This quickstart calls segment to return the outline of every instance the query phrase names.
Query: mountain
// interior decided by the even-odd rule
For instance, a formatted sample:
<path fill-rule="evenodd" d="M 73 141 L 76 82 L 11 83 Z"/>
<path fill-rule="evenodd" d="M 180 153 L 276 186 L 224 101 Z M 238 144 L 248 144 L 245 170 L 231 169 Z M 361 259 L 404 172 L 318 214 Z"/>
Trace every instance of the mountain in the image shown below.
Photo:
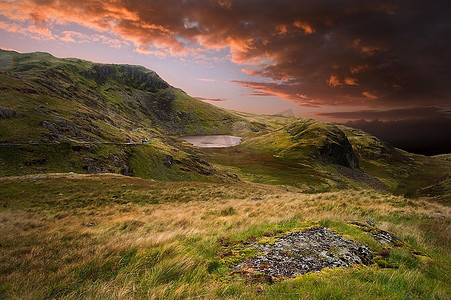
<path fill-rule="evenodd" d="M 360 130 L 309 119 L 277 116 L 259 116 L 224 110 L 191 97 L 181 90 L 171 86 L 154 72 L 141 66 L 102 64 L 72 58 L 60 59 L 46 53 L 21 53 L 0 50 L 0 176 L 55 172 L 98 173 L 118 173 L 137 177 L 169 180 L 232 181 L 241 179 L 255 182 L 288 185 L 310 192 L 327 191 L 350 188 L 371 188 L 403 194 L 417 195 L 419 189 L 432 185 L 448 173 L 449 162 L 439 158 L 429 158 L 400 150 Z M 177 138 L 182 135 L 202 135 L 207 134 L 234 134 L 243 137 L 243 144 L 234 148 L 198 150 Z"/>
<path fill-rule="evenodd" d="M 277 299 L 281 298 L 344 299 L 448 299 L 451 292 L 450 207 L 451 201 L 451 155 L 428 157 L 403 151 L 361 130 L 305 118 L 249 114 L 229 111 L 199 101 L 167 83 L 154 72 L 139 66 L 102 64 L 75 59 L 59 59 L 45 53 L 22 54 L 0 50 L 0 258 L 0 299 L 194 299 Z M 181 140 L 180 135 L 226 134 L 242 136 L 241 145 L 225 148 L 197 148 Z"/>
<path fill-rule="evenodd" d="M 31 140 L 43 142 L 52 141 L 96 141 L 123 142 L 128 139 L 139 140 L 146 134 L 151 134 L 163 130 L 175 135 L 222 133 L 228 133 L 232 124 L 238 120 L 234 115 L 225 111 L 190 97 L 181 90 L 171 86 L 163 80 L 154 72 L 140 66 L 98 64 L 76 59 L 58 59 L 46 53 L 37 53 L 21 54 L 9 51 L 0 51 L 0 60 L 2 105 L 7 107 L 1 110 L 22 116 L 9 123 L 14 127 L 2 134 L 1 141 L 20 142 Z M 17 134 L 18 125 L 22 131 Z"/>
<path fill-rule="evenodd" d="M 32 53 L 24 54 L 1 50 L 0 55 L 0 141 L 3 145 L 0 156 L 3 166 L 1 175 L 14 175 L 32 172 L 66 171 L 83 172 L 113 172 L 150 178 L 189 179 L 193 173 L 208 175 L 215 173 L 214 168 L 205 162 L 201 161 L 179 141 L 169 136 L 220 133 L 230 133 L 234 125 L 248 126 L 234 114 L 194 99 L 181 90 L 171 86 L 152 71 L 140 66 L 99 64 L 77 59 L 60 59 L 46 53 Z M 140 145 L 143 140 L 149 140 L 151 145 L 144 148 Z"/>

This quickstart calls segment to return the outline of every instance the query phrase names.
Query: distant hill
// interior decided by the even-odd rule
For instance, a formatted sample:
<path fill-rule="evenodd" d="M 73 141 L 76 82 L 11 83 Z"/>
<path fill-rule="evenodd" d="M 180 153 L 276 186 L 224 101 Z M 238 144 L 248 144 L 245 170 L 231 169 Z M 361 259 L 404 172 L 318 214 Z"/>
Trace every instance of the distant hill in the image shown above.
<path fill-rule="evenodd" d="M 227 111 L 220 109 L 191 97 L 181 90 L 171 86 L 152 71 L 140 66 L 99 64 L 77 59 L 60 59 L 46 53 L 34 53 L 22 54 L 10 51 L 0 51 L 1 110 L 9 117 L 20 116 L 12 121 L 2 123 L 3 129 L 0 138 L 2 142 L 46 141 L 98 141 L 121 142 L 128 140 L 139 141 L 147 135 L 162 131 L 171 135 L 190 134 L 229 133 L 234 123 L 238 121 L 237 117 Z"/>
<path fill-rule="evenodd" d="M 417 195 L 421 188 L 433 185 L 449 172 L 449 161 L 441 158 L 429 158 L 402 151 L 360 130 L 309 119 L 281 116 L 260 116 L 224 110 L 191 97 L 181 90 L 171 86 L 154 72 L 141 66 L 102 64 L 72 58 L 60 59 L 46 53 L 22 53 L 0 50 L 0 176 L 55 172 L 100 173 L 115 173 L 146 178 L 169 180 L 226 181 L 246 180 L 255 182 L 290 185 L 309 192 L 368 187 L 404 194 Z M 182 135 L 202 135 L 207 134 L 233 134 L 243 137 L 242 145 L 228 149 L 200 150 L 176 138 Z"/>
<path fill-rule="evenodd" d="M 191 150 L 171 136 L 184 135 L 230 133 L 235 124 L 247 129 L 248 124 L 234 114 L 188 96 L 185 92 L 171 86 L 152 71 L 140 66 L 99 64 L 77 59 L 60 59 L 46 53 L 21 53 L 0 50 L 0 139 L 1 149 L 0 158 L 3 165 L 1 175 L 14 175 L 35 172 L 61 171 L 88 172 L 118 172 L 129 175 L 167 179 L 189 179 L 193 177 L 214 174 L 213 167 L 204 162 L 200 163 Z M 149 142 L 146 148 L 138 146 L 144 140 Z"/>

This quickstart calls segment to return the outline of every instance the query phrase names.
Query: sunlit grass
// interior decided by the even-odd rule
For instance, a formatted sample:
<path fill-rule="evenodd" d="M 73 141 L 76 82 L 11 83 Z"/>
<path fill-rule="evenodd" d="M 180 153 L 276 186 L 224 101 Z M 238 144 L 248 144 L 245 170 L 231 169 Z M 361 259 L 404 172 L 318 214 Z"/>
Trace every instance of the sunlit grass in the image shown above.
<path fill-rule="evenodd" d="M 445 299 L 449 296 L 451 285 L 449 276 L 451 269 L 449 207 L 419 199 L 407 199 L 369 190 L 311 194 L 300 193 L 275 186 L 242 183 L 236 184 L 160 182 L 113 175 L 43 175 L 41 179 L 33 176 L 0 179 L 0 294 L 3 298 L 24 299 L 67 298 L 104 298 L 123 299 L 142 298 L 177 299 L 194 297 L 211 299 L 222 298 L 254 299 L 257 295 L 265 298 L 362 299 L 378 298 L 404 299 L 408 298 Z M 231 243 L 273 232 L 281 232 L 295 228 L 306 222 L 315 222 L 366 243 L 377 247 L 369 236 L 344 222 L 371 219 L 382 229 L 389 230 L 432 257 L 423 261 L 416 259 L 403 249 L 394 249 L 387 260 L 397 268 L 384 269 L 377 265 L 333 270 L 310 274 L 272 284 L 248 285 L 238 278 L 230 281 L 227 268 L 218 270 L 217 253 L 221 248 L 221 240 L 228 239 Z M 428 219 L 432 215 L 445 215 L 446 219 Z M 257 197 L 262 200 L 250 200 Z"/>

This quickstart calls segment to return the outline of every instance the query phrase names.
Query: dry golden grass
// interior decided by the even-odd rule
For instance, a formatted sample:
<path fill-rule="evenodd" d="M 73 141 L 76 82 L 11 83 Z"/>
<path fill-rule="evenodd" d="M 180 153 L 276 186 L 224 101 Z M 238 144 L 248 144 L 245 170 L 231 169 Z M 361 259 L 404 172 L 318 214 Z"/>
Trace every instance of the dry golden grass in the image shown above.
<path fill-rule="evenodd" d="M 206 298 L 248 296 L 247 292 L 238 287 L 231 296 L 220 292 L 225 287 L 205 271 L 218 248 L 218 239 L 226 236 L 236 240 L 272 228 L 267 226 L 289 220 L 301 221 L 330 219 L 336 221 L 363 220 L 371 219 L 379 225 L 416 244 L 420 248 L 450 261 L 450 253 L 443 250 L 450 246 L 450 207 L 420 199 L 411 200 L 373 191 L 348 191 L 310 195 L 287 191 L 279 187 L 250 184 L 178 183 L 149 181 L 113 175 L 87 176 L 56 174 L 41 177 L 0 178 L 0 201 L 3 206 L 0 210 L 0 295 L 14 299 L 49 298 L 112 298 L 116 299 L 141 298 L 187 298 L 202 295 Z M 64 198 L 65 192 L 74 185 L 78 186 L 69 199 Z M 445 219 L 427 219 L 437 215 L 445 216 Z M 89 227 L 85 225 L 91 222 L 97 225 Z M 260 196 L 263 200 L 250 200 Z M 96 201 L 103 196 L 106 200 Z M 36 196 L 35 187 L 40 191 Z"/>

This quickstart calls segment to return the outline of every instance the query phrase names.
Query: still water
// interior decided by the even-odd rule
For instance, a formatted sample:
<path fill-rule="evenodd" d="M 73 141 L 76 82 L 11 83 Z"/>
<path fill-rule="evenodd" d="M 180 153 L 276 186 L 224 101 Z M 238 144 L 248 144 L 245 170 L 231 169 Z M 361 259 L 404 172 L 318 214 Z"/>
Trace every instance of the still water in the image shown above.
<path fill-rule="evenodd" d="M 179 138 L 184 140 L 198 147 L 207 148 L 219 148 L 230 147 L 235 146 L 241 144 L 242 138 L 237 136 L 221 135 L 199 135 L 197 136 L 183 136 Z"/>

